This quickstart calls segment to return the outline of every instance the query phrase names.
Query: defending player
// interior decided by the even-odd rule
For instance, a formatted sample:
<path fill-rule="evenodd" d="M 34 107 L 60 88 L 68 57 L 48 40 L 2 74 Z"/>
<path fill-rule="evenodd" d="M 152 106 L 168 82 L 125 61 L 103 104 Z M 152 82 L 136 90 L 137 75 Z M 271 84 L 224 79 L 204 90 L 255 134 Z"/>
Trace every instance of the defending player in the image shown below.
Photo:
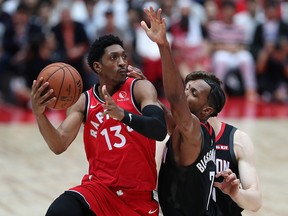
<path fill-rule="evenodd" d="M 166 27 L 165 20 L 161 18 L 161 8 L 156 14 L 151 6 L 150 10 L 144 9 L 150 21 L 150 29 L 143 20 L 141 24 L 149 38 L 157 44 L 159 48 L 162 62 L 164 91 L 167 98 L 170 104 L 172 114 L 170 120 L 166 121 L 171 136 L 166 145 L 166 151 L 163 156 L 163 161 L 160 169 L 158 186 L 159 200 L 164 216 L 191 216 L 214 215 L 216 210 L 210 201 L 213 186 L 213 182 L 216 169 L 215 164 L 215 152 L 214 133 L 212 128 L 207 121 L 209 117 L 217 115 L 222 109 L 225 103 L 225 95 L 220 86 L 220 82 L 212 73 L 200 72 L 195 72 L 188 75 L 185 80 L 185 88 L 184 86 L 181 77 L 175 64 L 170 46 L 166 36 Z"/>
<path fill-rule="evenodd" d="M 254 146 L 249 136 L 244 132 L 231 125 L 221 121 L 216 118 L 210 118 L 209 121 L 215 131 L 216 137 L 216 161 L 217 173 L 216 177 L 223 177 L 223 181 L 214 183 L 215 187 L 215 191 L 213 193 L 213 198 L 216 202 L 224 216 L 241 216 L 243 209 L 253 211 L 257 211 L 260 209 L 262 202 L 260 185 L 255 165 Z"/>

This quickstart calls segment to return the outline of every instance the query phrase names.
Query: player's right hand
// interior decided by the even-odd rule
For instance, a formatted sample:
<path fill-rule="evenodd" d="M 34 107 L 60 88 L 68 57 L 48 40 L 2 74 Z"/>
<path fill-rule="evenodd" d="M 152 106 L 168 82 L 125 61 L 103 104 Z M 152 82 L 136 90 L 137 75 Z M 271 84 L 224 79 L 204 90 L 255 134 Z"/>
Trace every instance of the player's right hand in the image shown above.
<path fill-rule="evenodd" d="M 214 182 L 214 186 L 220 189 L 223 193 L 229 195 L 231 198 L 236 197 L 240 189 L 241 184 L 235 173 L 233 173 L 231 169 L 226 169 L 228 170 L 225 170 L 216 174 L 215 178 L 223 177 L 223 181 L 221 182 Z"/>
<path fill-rule="evenodd" d="M 103 85 L 102 88 L 102 93 L 104 97 L 105 103 L 104 105 L 103 103 L 104 113 L 102 114 L 107 115 L 111 116 L 110 117 L 120 121 L 124 118 L 124 110 L 118 106 L 117 105 L 111 96 L 108 92 L 106 88 L 106 85 Z"/>
<path fill-rule="evenodd" d="M 39 80 L 34 80 L 33 82 L 31 94 L 31 100 L 32 110 L 35 115 L 43 114 L 47 105 L 52 102 L 56 101 L 56 97 L 53 96 L 54 90 L 49 88 L 49 83 L 44 81 L 42 76 Z"/>

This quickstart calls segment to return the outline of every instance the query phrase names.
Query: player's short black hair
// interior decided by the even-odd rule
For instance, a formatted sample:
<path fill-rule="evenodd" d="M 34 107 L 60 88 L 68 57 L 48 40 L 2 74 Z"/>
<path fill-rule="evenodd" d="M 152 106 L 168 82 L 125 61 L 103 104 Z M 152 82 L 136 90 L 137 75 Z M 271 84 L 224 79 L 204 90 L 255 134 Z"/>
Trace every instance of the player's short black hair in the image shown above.
<path fill-rule="evenodd" d="M 110 35 L 105 35 L 100 37 L 93 42 L 88 53 L 87 60 L 89 66 L 94 72 L 93 63 L 96 61 L 100 61 L 102 57 L 104 54 L 106 47 L 117 44 L 124 48 L 123 43 L 123 42 L 119 37 L 109 34 Z"/>
<path fill-rule="evenodd" d="M 211 88 L 211 89 L 210 93 L 208 97 L 208 105 L 214 108 L 214 112 L 212 113 L 210 117 L 217 116 L 219 112 L 223 109 L 224 106 L 226 101 L 226 97 L 223 88 L 221 87 L 222 83 L 214 74 L 210 72 L 200 71 L 194 71 L 192 72 L 186 76 L 185 80 L 185 84 L 190 81 L 192 80 L 196 80 L 201 79 L 205 81 Z"/>

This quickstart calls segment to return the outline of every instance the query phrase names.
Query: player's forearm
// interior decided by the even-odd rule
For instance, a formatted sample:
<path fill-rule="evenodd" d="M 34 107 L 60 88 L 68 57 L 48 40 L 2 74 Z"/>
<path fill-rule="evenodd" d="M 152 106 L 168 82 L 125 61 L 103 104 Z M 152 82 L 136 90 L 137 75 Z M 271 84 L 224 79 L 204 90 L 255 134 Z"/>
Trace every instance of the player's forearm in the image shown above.
<path fill-rule="evenodd" d="M 154 105 L 149 105 L 145 107 L 144 107 L 142 111 L 142 116 L 130 113 L 126 111 L 124 111 L 125 114 L 123 119 L 121 121 L 141 134 L 151 139 L 154 139 L 159 141 L 163 141 L 167 135 L 167 131 L 164 114 L 163 110 L 158 107 Z"/>
<path fill-rule="evenodd" d="M 237 203 L 238 206 L 244 209 L 256 212 L 257 211 L 261 208 L 262 204 L 262 197 L 260 191 L 256 189 L 251 189 L 243 190 L 245 189 L 240 189 L 236 196 L 232 197 L 233 201 Z"/>
<path fill-rule="evenodd" d="M 173 57 L 172 51 L 169 45 L 168 41 L 162 45 L 158 45 L 161 56 L 162 66 L 162 74 L 163 84 L 165 95 L 170 104 L 171 112 L 173 116 L 174 123 L 180 127 L 180 130 L 184 132 L 186 129 L 191 130 L 192 125 L 191 116 L 189 108 L 187 104 L 187 99 L 185 94 L 183 81 Z"/>
<path fill-rule="evenodd" d="M 63 144 L 63 138 L 59 132 L 51 123 L 44 114 L 42 115 L 35 116 L 37 121 L 39 130 L 41 134 L 51 150 L 52 151 L 56 154 L 60 154 L 66 150 L 68 148 Z"/>
<path fill-rule="evenodd" d="M 158 45 L 161 56 L 162 66 L 163 85 L 166 97 L 170 103 L 177 103 L 183 96 L 186 100 L 183 89 L 183 83 L 179 72 L 174 60 L 172 52 L 168 41 L 167 41 L 162 45 Z"/>

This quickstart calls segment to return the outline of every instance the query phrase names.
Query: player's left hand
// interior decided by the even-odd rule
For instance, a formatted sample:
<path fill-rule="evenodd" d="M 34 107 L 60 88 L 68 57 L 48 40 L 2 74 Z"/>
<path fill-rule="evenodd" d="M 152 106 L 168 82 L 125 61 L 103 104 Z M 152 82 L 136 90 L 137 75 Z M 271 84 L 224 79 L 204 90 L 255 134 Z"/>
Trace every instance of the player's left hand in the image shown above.
<path fill-rule="evenodd" d="M 218 188 L 224 193 L 230 196 L 231 198 L 236 196 L 238 193 L 240 189 L 240 185 L 241 185 L 240 181 L 237 177 L 235 173 L 232 172 L 232 170 L 228 169 L 221 172 L 217 173 L 215 177 L 218 178 L 222 176 L 225 179 L 221 182 L 214 182 L 214 186 Z"/>
<path fill-rule="evenodd" d="M 107 115 L 107 113 L 110 117 L 120 121 L 124 118 L 124 110 L 118 106 L 117 106 L 115 102 L 108 92 L 106 88 L 106 85 L 103 85 L 102 89 L 102 93 L 104 97 L 105 103 L 106 104 L 103 104 L 104 111 L 104 115 Z"/>

